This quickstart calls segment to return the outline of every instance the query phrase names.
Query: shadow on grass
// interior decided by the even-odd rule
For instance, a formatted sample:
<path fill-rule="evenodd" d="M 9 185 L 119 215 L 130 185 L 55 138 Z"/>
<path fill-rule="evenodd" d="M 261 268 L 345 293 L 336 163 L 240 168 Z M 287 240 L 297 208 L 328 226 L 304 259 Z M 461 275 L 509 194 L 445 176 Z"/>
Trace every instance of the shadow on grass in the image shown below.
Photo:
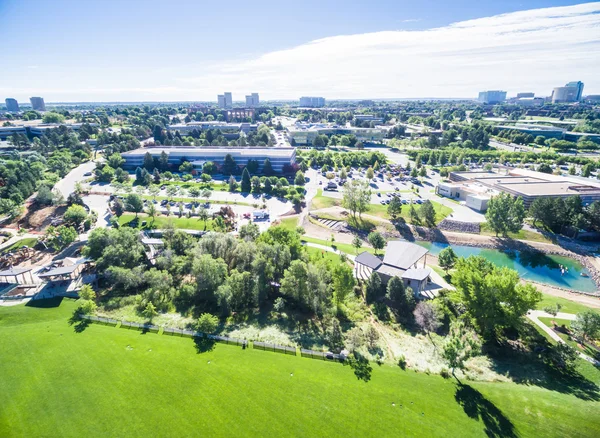
<path fill-rule="evenodd" d="M 82 319 L 77 311 L 75 311 L 72 315 L 68 322 L 69 322 L 69 325 L 74 327 L 74 329 L 75 333 L 82 333 L 90 324 L 90 320 L 86 319 Z"/>
<path fill-rule="evenodd" d="M 213 350 L 215 346 L 216 342 L 214 340 L 203 337 L 194 337 L 193 339 L 197 353 L 199 354 L 209 352 Z"/>
<path fill-rule="evenodd" d="M 55 308 L 60 306 L 64 297 L 51 297 L 53 298 L 41 299 L 31 300 L 25 304 L 29 307 L 40 308 Z"/>
<path fill-rule="evenodd" d="M 586 401 L 600 401 L 600 387 L 594 382 L 589 380 L 577 370 L 572 368 L 559 367 L 553 364 L 553 346 L 530 324 L 524 324 L 520 329 L 518 336 L 522 343 L 507 342 L 496 344 L 489 344 L 484 347 L 492 362 L 492 369 L 497 372 L 510 378 L 518 384 L 533 385 L 571 395 Z"/>
<path fill-rule="evenodd" d="M 485 427 L 484 431 L 488 437 L 517 437 L 513 423 L 491 402 L 485 398 L 482 394 L 471 386 L 458 383 L 455 395 L 455 399 L 469 417 L 477 420 L 481 420 Z"/>
<path fill-rule="evenodd" d="M 357 379 L 362 380 L 366 382 L 370 381 L 372 372 L 372 368 L 368 360 L 363 356 L 357 352 L 353 352 L 353 357 L 349 356 L 344 363 L 352 368 Z"/>

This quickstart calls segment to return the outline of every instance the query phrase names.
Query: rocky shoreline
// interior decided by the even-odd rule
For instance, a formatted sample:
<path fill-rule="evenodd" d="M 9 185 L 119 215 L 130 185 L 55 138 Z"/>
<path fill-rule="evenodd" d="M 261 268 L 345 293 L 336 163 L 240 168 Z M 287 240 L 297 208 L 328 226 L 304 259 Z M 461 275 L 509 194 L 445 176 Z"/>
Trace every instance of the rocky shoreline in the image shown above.
<path fill-rule="evenodd" d="M 403 231 L 400 231 L 400 237 L 407 239 L 406 231 L 410 232 L 414 240 L 443 243 L 481 248 L 503 250 L 532 251 L 538 252 L 549 255 L 554 255 L 568 257 L 577 261 L 589 271 L 590 277 L 598 290 L 594 292 L 577 291 L 575 290 L 554 286 L 557 289 L 596 297 L 600 297 L 600 272 L 596 266 L 589 260 L 589 252 L 583 248 L 576 248 L 584 254 L 580 254 L 553 244 L 546 244 L 534 242 L 526 242 L 517 240 L 491 237 L 484 239 L 473 238 L 476 237 L 485 237 L 479 235 L 467 234 L 459 237 L 451 234 L 446 234 L 438 229 L 430 229 L 423 227 L 417 227 L 411 226 L 409 231 L 406 226 Z M 399 237 L 395 232 L 393 237 Z"/>

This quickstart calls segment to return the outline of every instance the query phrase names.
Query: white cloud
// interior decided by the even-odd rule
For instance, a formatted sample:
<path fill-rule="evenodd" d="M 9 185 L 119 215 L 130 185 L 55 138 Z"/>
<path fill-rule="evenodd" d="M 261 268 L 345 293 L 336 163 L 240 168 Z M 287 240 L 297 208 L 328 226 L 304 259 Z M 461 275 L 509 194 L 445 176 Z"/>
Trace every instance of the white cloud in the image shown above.
<path fill-rule="evenodd" d="M 570 81 L 581 80 L 587 84 L 583 93 L 600 94 L 600 2 L 572 6 L 530 10 L 459 22 L 443 27 L 426 30 L 404 30 L 335 36 L 316 40 L 291 48 L 224 62 L 204 62 L 200 65 L 188 66 L 181 64 L 127 74 L 119 69 L 73 72 L 67 75 L 29 77 L 25 80 L 13 82 L 13 88 L 0 88 L 0 93 L 10 96 L 42 95 L 49 101 L 216 100 L 216 95 L 224 91 L 233 91 L 235 101 L 252 92 L 259 92 L 262 99 L 296 99 L 302 95 L 320 95 L 331 98 L 475 97 L 478 91 L 486 89 L 504 89 L 512 95 L 520 91 L 532 91 L 539 95 L 550 95 L 552 88 Z"/>
<path fill-rule="evenodd" d="M 540 95 L 550 95 L 552 87 L 574 80 L 584 80 L 587 92 L 600 92 L 598 81 L 600 69 L 600 2 L 572 6 L 529 10 L 455 23 L 445 27 L 416 31 L 391 31 L 330 37 L 313 41 L 293 48 L 267 53 L 257 58 L 204 67 L 202 76 L 180 79 L 180 83 L 190 85 L 199 94 L 210 96 L 221 90 L 230 90 L 241 98 L 243 93 L 258 91 L 266 98 L 296 98 L 301 95 L 321 95 L 332 98 L 388 97 L 469 97 L 484 89 L 504 89 L 514 94 L 519 91 L 534 91 Z"/>

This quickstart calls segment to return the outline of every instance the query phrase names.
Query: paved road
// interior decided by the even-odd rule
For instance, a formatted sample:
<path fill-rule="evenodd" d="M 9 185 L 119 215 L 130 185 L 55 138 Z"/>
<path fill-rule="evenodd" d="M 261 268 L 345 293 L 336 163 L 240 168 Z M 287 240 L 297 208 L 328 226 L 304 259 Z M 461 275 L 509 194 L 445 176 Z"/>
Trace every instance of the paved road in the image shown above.
<path fill-rule="evenodd" d="M 65 200 L 71 193 L 75 191 L 75 187 L 77 182 L 81 182 L 89 177 L 84 176 L 86 173 L 91 172 L 95 169 L 96 163 L 92 161 L 84 163 L 69 172 L 64 178 L 57 182 L 54 188 L 60 191 L 60 193 L 64 196 Z"/>

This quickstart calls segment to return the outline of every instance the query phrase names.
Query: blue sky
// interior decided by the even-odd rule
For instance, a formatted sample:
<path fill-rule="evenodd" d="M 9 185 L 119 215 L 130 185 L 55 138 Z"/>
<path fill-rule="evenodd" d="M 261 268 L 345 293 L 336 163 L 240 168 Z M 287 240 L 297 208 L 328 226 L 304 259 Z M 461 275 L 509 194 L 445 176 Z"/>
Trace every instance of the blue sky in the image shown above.
<path fill-rule="evenodd" d="M 49 101 L 212 100 L 222 91 L 234 91 L 234 101 L 251 92 L 260 92 L 262 99 L 295 98 L 305 94 L 318 94 L 329 98 L 474 97 L 481 87 L 507 89 L 510 93 L 532 90 L 542 95 L 551 93 L 551 88 L 572 80 L 586 81 L 585 93 L 600 92 L 597 76 L 600 59 L 600 2 L 579 5 L 572 1 L 509 0 L 495 1 L 442 0 L 398 1 L 257 1 L 206 1 L 104 0 L 68 1 L 0 0 L 0 38 L 3 42 L 0 96 L 25 100 L 32 95 L 42 95 Z"/>

